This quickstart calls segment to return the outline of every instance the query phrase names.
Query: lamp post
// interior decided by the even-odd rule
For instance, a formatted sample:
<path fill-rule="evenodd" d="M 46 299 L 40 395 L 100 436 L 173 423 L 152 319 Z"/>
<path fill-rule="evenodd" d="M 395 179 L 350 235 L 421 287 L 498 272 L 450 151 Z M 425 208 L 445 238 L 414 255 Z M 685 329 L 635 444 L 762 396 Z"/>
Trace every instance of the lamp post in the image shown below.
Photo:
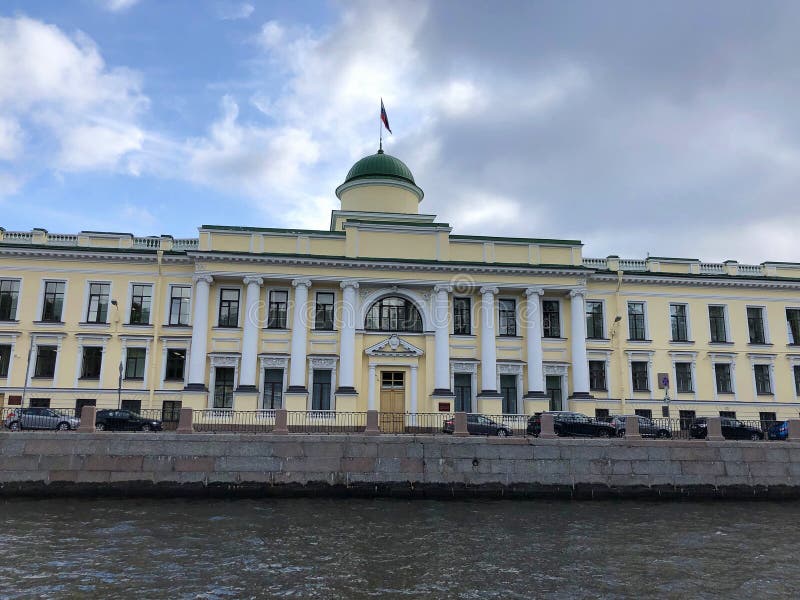
<path fill-rule="evenodd" d="M 121 360 L 118 369 L 119 373 L 118 382 L 118 410 L 121 410 L 121 392 L 122 384 L 123 368 L 123 364 Z"/>

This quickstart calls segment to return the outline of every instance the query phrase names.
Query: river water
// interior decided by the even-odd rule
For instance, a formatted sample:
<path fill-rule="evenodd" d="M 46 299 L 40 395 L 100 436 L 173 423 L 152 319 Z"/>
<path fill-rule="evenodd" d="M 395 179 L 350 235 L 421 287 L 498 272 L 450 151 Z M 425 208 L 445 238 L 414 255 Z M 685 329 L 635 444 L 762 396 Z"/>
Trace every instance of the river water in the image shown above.
<path fill-rule="evenodd" d="M 209 598 L 538 598 L 800 598 L 800 503 L 710 502 L 429 501 L 326 499 L 206 500 L 65 499 L 61 500 L 17 500 L 0 502 L 0 598 Z"/>

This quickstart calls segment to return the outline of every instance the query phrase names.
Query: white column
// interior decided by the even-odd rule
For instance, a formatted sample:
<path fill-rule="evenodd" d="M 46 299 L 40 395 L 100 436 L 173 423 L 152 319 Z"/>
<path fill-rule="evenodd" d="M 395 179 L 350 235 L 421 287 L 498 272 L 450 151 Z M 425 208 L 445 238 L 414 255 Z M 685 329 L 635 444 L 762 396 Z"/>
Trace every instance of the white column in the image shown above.
<path fill-rule="evenodd" d="M 192 327 L 191 356 L 189 366 L 189 381 L 185 388 L 190 389 L 205 390 L 208 325 L 208 319 L 210 284 L 213 280 L 212 275 L 194 275 L 195 285 L 193 300 L 193 316 Z"/>
<path fill-rule="evenodd" d="M 418 400 L 417 396 L 418 378 L 418 365 L 411 365 L 410 370 L 410 412 L 415 415 L 418 411 Z"/>
<path fill-rule="evenodd" d="M 256 384 L 257 378 L 257 361 L 259 326 L 259 311 L 260 287 L 263 283 L 263 278 L 248 276 L 242 280 L 246 286 L 245 308 L 243 323 L 243 331 L 242 354 L 238 391 L 257 392 Z"/>
<path fill-rule="evenodd" d="M 527 298 L 525 318 L 527 354 L 528 360 L 528 391 L 524 398 L 546 398 L 544 382 L 541 321 L 541 312 L 540 308 L 543 289 L 532 287 L 526 289 L 525 294 Z"/>
<path fill-rule="evenodd" d="M 495 309 L 495 296 L 500 290 L 496 287 L 481 287 L 480 292 L 482 297 L 481 308 L 481 390 L 480 395 L 498 396 L 499 394 L 496 389 L 496 360 Z"/>
<path fill-rule="evenodd" d="M 376 409 L 375 384 L 375 372 L 376 368 L 374 364 L 370 364 L 368 369 L 369 373 L 368 386 L 368 410 L 372 411 Z"/>
<path fill-rule="evenodd" d="M 343 281 L 339 284 L 343 291 L 341 311 L 341 324 L 339 358 L 339 388 L 336 393 L 355 393 L 354 383 L 355 379 L 354 367 L 355 363 L 355 341 L 357 296 L 356 291 L 360 285 L 355 281 Z"/>
<path fill-rule="evenodd" d="M 295 289 L 291 344 L 290 378 L 288 392 L 306 392 L 305 381 L 306 367 L 307 333 L 308 328 L 307 317 L 308 290 L 312 283 L 309 279 L 296 279 L 292 283 Z"/>
<path fill-rule="evenodd" d="M 571 398 L 590 398 L 588 361 L 586 347 L 586 333 L 585 288 L 577 288 L 570 291 L 571 303 L 571 328 L 570 333 L 573 376 L 573 393 Z"/>
<path fill-rule="evenodd" d="M 452 290 L 452 286 L 446 285 L 435 285 L 434 290 L 435 295 L 434 312 L 435 351 L 434 360 L 434 396 L 452 396 L 453 394 L 450 388 L 449 365 L 449 334 L 450 330 L 449 305 L 449 294 Z"/>

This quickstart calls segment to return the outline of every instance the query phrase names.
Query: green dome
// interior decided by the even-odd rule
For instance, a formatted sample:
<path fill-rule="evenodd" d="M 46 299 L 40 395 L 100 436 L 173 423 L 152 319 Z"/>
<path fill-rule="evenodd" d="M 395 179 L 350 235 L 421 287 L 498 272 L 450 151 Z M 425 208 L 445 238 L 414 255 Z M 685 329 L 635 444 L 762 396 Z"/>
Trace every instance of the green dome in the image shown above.
<path fill-rule="evenodd" d="M 415 184 L 413 175 L 408 167 L 400 160 L 379 150 L 376 154 L 365 157 L 356 162 L 349 171 L 345 179 L 344 184 L 357 179 L 372 178 L 391 178 L 400 179 Z"/>

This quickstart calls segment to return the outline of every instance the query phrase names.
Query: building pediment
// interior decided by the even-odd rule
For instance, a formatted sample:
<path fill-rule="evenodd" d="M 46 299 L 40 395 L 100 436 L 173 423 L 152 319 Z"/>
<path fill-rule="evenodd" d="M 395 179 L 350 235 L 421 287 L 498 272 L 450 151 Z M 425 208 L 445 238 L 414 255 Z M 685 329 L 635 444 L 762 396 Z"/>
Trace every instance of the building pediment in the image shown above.
<path fill-rule="evenodd" d="M 417 357 L 423 355 L 423 351 L 415 346 L 395 335 L 391 336 L 367 348 L 364 352 L 370 356 L 408 357 L 412 356 Z"/>

